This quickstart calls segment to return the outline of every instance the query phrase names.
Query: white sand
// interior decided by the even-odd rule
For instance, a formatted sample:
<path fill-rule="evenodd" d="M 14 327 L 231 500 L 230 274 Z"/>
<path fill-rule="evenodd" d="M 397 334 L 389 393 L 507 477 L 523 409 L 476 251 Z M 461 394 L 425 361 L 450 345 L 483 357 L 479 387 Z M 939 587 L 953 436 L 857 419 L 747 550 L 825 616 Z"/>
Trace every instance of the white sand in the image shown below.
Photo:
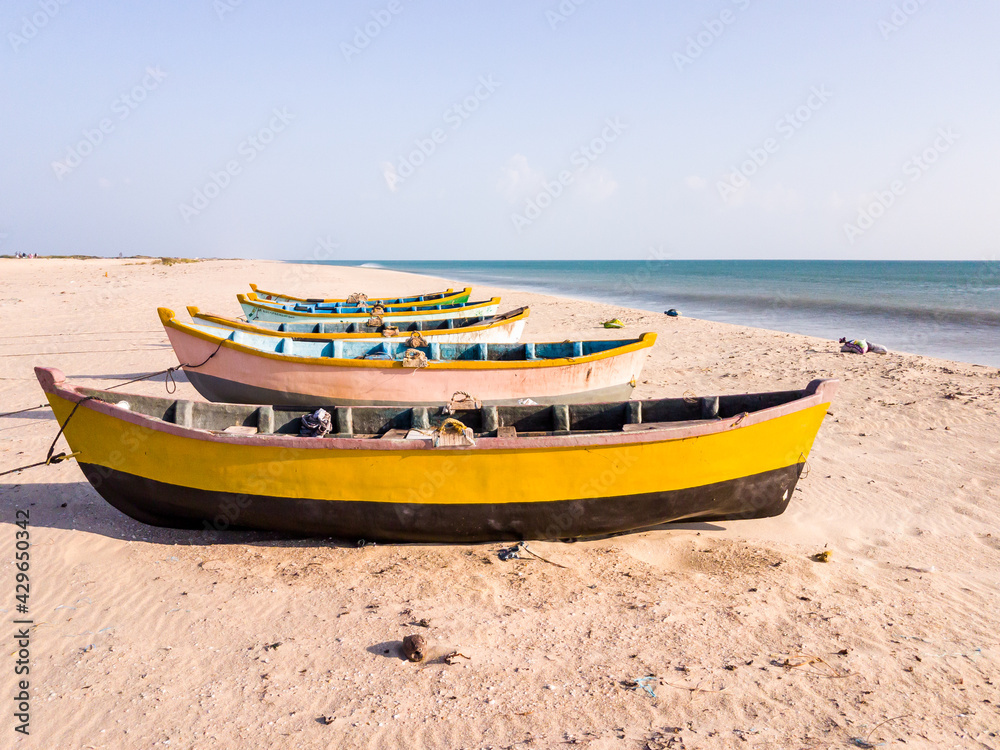
<path fill-rule="evenodd" d="M 498 561 L 499 545 L 355 547 L 245 532 L 192 532 L 150 528 L 120 514 L 95 493 L 72 461 L 1 478 L 0 555 L 13 561 L 16 507 L 31 511 L 32 735 L 18 736 L 8 701 L 0 747 L 50 748 L 445 747 L 546 748 L 578 744 L 591 748 L 844 748 L 856 737 L 891 748 L 1000 748 L 997 569 L 1000 565 L 1000 373 L 994 369 L 910 355 L 847 355 L 832 341 L 477 286 L 474 299 L 502 293 L 505 308 L 532 305 L 526 340 L 629 337 L 650 329 L 660 334 L 636 397 L 801 388 L 814 377 L 838 377 L 842 384 L 787 513 L 775 519 L 680 526 L 573 544 L 537 542 L 528 546 L 568 569 L 537 561 Z M 229 260 L 165 266 L 147 260 L 0 260 L 0 413 L 44 402 L 31 367 L 58 366 L 72 379 L 100 387 L 177 364 L 154 311 L 157 305 L 240 314 L 234 295 L 252 281 L 265 288 L 309 295 L 409 293 L 465 284 L 379 270 Z M 0 419 L 0 471 L 42 459 L 58 428 L 47 409 Z M 432 659 L 416 666 L 398 658 L 398 641 L 417 631 L 428 639 Z M 14 620 L 14 570 L 8 567 L 0 614 Z M 1 666 L 3 695 L 14 696 L 13 654 Z M 162 377 L 123 390 L 158 395 L 165 391 Z M 650 674 L 656 698 L 622 684 Z M 435 660 L 454 649 L 471 657 L 451 666 Z M 621 332 L 598 327 L 609 316 L 629 323 Z M 829 564 L 808 559 L 823 548 L 833 552 Z M 178 395 L 199 398 L 181 378 Z"/>

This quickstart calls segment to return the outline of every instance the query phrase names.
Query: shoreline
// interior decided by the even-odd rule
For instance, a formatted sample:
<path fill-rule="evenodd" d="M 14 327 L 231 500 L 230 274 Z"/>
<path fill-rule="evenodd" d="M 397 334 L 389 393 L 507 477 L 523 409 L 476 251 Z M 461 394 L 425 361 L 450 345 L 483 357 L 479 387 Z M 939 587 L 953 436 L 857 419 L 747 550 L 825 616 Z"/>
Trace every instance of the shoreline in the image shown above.
<path fill-rule="evenodd" d="M 856 298 L 821 289 L 813 278 L 792 272 L 789 286 L 776 281 L 791 263 L 797 270 L 803 261 L 701 261 L 672 259 L 654 262 L 638 260 L 614 261 L 472 261 L 460 274 L 457 261 L 399 261 L 400 270 L 373 262 L 352 261 L 346 266 L 435 275 L 437 270 L 455 272 L 465 285 L 483 283 L 486 274 L 500 274 L 500 281 L 484 281 L 527 293 L 566 295 L 584 302 L 620 304 L 658 314 L 673 306 L 698 319 L 826 338 L 869 338 L 894 350 L 990 367 L 1000 367 L 1000 349 L 993 343 L 1000 310 L 963 307 L 956 299 L 935 306 L 922 304 L 926 296 L 913 297 L 913 279 L 897 278 L 903 285 L 884 300 L 859 291 Z M 974 270 L 962 283 L 971 291 L 982 290 L 990 279 L 1000 279 L 1000 264 L 983 261 L 958 262 L 938 261 L 947 266 L 965 265 Z M 820 269 L 832 266 L 856 267 L 858 277 L 863 275 L 857 266 L 871 265 L 876 269 L 894 264 L 875 261 L 818 261 L 811 261 Z M 718 264 L 720 271 L 714 287 L 705 287 L 706 276 L 696 268 Z M 733 264 L 750 269 L 754 284 L 734 283 Z M 570 276 L 568 282 L 553 276 L 552 264 L 560 264 Z M 658 275 L 661 261 L 679 271 L 679 275 Z M 928 262 L 896 261 L 900 267 L 925 266 Z M 774 279 L 758 269 L 776 266 Z M 311 265 L 311 261 L 281 261 Z"/>
<path fill-rule="evenodd" d="M 501 310 L 530 305 L 525 341 L 633 337 L 647 330 L 659 334 L 633 399 L 800 388 L 817 376 L 842 381 L 787 512 L 773 519 L 673 525 L 580 543 L 530 542 L 531 549 L 565 569 L 537 560 L 498 560 L 499 544 L 441 545 L 399 544 L 358 548 L 338 540 L 285 538 L 270 533 L 166 530 L 134 522 L 100 499 L 72 460 L 4 477 L 0 490 L 10 512 L 0 522 L 0 551 L 13 555 L 13 509 L 31 509 L 31 618 L 46 625 L 33 633 L 32 728 L 40 747 L 146 747 L 170 738 L 171 746 L 364 745 L 429 747 L 555 745 L 574 737 L 595 747 L 657 747 L 678 736 L 689 747 L 729 747 L 734 734 L 773 748 L 840 747 L 875 730 L 871 742 L 921 738 L 939 746 L 989 744 L 996 727 L 1000 688 L 988 678 L 1000 665 L 995 619 L 1000 603 L 995 571 L 1000 564 L 999 371 L 910 353 L 844 355 L 832 340 L 473 284 L 473 299 L 502 295 Z M 173 265 L 124 259 L 0 261 L 0 413 L 43 401 L 31 367 L 46 364 L 97 388 L 177 364 L 155 312 L 160 304 L 183 314 L 186 303 L 233 317 L 247 283 L 306 296 L 366 291 L 405 294 L 447 287 L 450 280 L 384 269 L 258 261 L 207 260 Z M 0 419 L 0 471 L 43 457 L 58 428 L 45 410 Z M 428 640 L 429 663 L 413 665 L 396 656 L 402 636 L 417 632 Z M 122 393 L 164 394 L 162 377 L 129 385 Z M 179 376 L 177 398 L 201 399 Z M 599 325 L 614 316 L 627 324 L 617 331 Z M 454 650 L 470 658 L 448 665 L 442 658 Z M 634 686 L 648 674 L 655 696 Z M 828 564 L 810 559 L 823 549 L 832 553 Z"/>

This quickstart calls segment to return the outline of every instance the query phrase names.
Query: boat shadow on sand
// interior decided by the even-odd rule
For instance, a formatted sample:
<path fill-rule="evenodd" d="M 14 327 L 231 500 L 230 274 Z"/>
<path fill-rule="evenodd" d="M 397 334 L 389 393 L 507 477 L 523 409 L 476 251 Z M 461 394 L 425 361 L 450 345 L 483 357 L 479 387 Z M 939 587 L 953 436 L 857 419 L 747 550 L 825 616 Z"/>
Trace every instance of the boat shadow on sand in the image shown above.
<path fill-rule="evenodd" d="M 29 509 L 31 526 L 38 528 L 80 531 L 125 541 L 138 541 L 160 544 L 201 546 L 206 545 L 232 545 L 334 548 L 350 548 L 359 546 L 359 540 L 289 535 L 284 533 L 235 529 L 179 529 L 151 526 L 135 520 L 112 507 L 85 481 L 65 483 L 44 483 L 30 484 L 0 483 L 0 494 L 11 507 Z M 591 541 L 653 531 L 723 531 L 727 526 L 708 522 L 662 524 L 633 531 L 587 538 Z M 464 544 L 418 542 L 414 546 L 464 546 L 511 545 L 510 540 Z M 386 542 L 378 546 L 411 546 L 403 542 Z M 550 540 L 570 543 L 577 540 Z"/>
<path fill-rule="evenodd" d="M 19 484 L 8 482 L 0 483 L 0 495 L 10 507 L 29 510 L 31 527 L 79 531 L 126 541 L 139 541 L 157 544 L 184 545 L 237 545 L 303 547 L 356 547 L 358 540 L 340 540 L 327 537 L 305 537 L 273 532 L 233 529 L 178 529 L 153 526 L 142 523 L 120 512 L 110 505 L 85 481 L 64 483 Z"/>

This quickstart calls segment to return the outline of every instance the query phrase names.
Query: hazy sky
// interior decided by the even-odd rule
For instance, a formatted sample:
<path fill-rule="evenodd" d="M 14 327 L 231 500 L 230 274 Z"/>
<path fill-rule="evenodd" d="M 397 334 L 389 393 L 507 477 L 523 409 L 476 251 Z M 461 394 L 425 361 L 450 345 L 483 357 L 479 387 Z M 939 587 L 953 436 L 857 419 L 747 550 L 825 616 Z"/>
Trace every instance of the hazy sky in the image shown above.
<path fill-rule="evenodd" d="M 408 0 L 324 3 L 229 0 L 165 3 L 11 0 L 0 9 L 0 144 L 0 253 L 217 256 L 327 259 L 540 258 L 702 258 L 997 259 L 1000 234 L 1000 6 L 993 0 L 809 0 L 696 0 L 676 2 L 590 0 L 443 2 Z"/>

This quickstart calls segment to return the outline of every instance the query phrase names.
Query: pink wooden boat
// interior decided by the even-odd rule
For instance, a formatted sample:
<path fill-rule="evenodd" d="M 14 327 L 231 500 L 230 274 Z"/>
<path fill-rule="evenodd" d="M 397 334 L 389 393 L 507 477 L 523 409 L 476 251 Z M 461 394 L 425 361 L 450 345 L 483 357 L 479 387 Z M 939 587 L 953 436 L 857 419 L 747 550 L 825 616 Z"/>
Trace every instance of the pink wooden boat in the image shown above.
<path fill-rule="evenodd" d="M 514 344 L 428 344 L 413 350 L 397 339 L 306 341 L 252 334 L 242 331 L 224 332 L 209 326 L 181 323 L 170 309 L 159 308 L 159 315 L 177 356 L 190 382 L 209 400 L 236 403 L 378 405 L 437 405 L 449 402 L 457 392 L 467 393 L 487 404 L 515 404 L 526 398 L 538 403 L 575 403 L 628 399 L 657 335 L 647 332 L 637 339 Z"/>

